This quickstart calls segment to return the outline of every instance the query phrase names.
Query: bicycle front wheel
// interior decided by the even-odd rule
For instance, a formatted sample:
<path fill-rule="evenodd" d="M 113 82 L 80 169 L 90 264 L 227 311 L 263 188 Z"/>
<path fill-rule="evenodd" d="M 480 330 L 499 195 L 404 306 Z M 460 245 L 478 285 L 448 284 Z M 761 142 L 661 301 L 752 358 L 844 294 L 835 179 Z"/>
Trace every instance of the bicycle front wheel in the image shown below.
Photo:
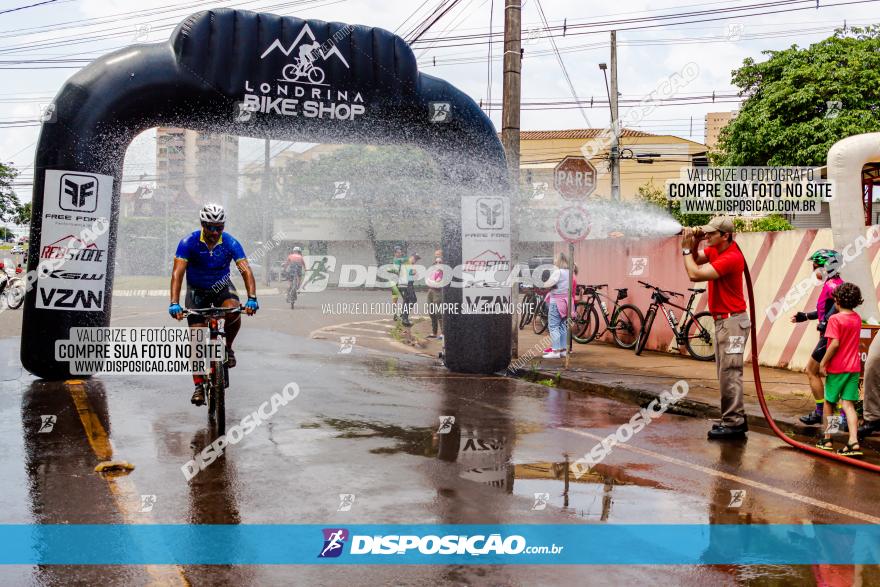
<path fill-rule="evenodd" d="M 23 303 L 26 291 L 24 286 L 19 281 L 11 284 L 5 293 L 7 306 L 11 309 L 18 309 Z"/>
<path fill-rule="evenodd" d="M 641 329 L 637 337 L 637 341 L 635 347 L 635 354 L 640 355 L 643 351 L 647 342 L 656 314 L 656 309 L 652 307 L 645 318 L 644 325 Z"/>
<path fill-rule="evenodd" d="M 225 434 L 225 369 L 224 365 L 217 363 L 211 376 L 212 396 L 212 402 L 214 410 L 214 419 L 216 426 L 217 434 L 221 435 Z"/>
<path fill-rule="evenodd" d="M 581 344 L 586 344 L 594 340 L 598 333 L 599 325 L 599 317 L 595 306 L 586 302 L 577 302 L 574 319 L 571 325 L 572 329 L 572 339 Z"/>
<path fill-rule="evenodd" d="M 687 324 L 684 331 L 686 338 L 686 346 L 688 351 L 693 358 L 703 361 L 712 361 L 715 357 L 715 324 L 714 319 L 709 312 L 702 312 L 695 315 Z"/>
<path fill-rule="evenodd" d="M 542 298 L 536 303 L 535 314 L 532 323 L 534 333 L 540 335 L 548 328 L 548 307 Z"/>
<path fill-rule="evenodd" d="M 623 304 L 615 312 L 611 320 L 612 335 L 615 342 L 620 348 L 629 349 L 633 348 L 637 343 L 639 334 L 643 327 L 644 319 L 640 310 L 636 306 L 629 304 Z"/>

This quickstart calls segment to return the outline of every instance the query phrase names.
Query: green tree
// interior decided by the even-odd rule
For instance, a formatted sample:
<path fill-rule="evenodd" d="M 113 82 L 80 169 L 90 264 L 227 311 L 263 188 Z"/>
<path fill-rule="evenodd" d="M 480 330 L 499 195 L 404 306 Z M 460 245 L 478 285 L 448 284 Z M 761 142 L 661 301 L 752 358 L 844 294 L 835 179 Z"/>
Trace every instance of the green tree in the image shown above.
<path fill-rule="evenodd" d="M 19 206 L 18 212 L 14 221 L 17 224 L 29 224 L 31 220 L 32 202 L 26 202 Z"/>
<path fill-rule="evenodd" d="M 704 225 L 711 219 L 712 215 L 708 214 L 683 214 L 680 210 L 680 203 L 676 201 L 672 202 L 668 200 L 664 191 L 651 180 L 638 188 L 639 199 L 646 204 L 655 206 L 668 212 L 677 222 L 683 226 L 700 226 Z"/>
<path fill-rule="evenodd" d="M 772 214 L 765 217 L 751 220 L 742 218 L 734 218 L 734 228 L 738 232 L 763 232 L 793 230 L 793 227 L 789 221 L 780 215 L 776 214 Z"/>
<path fill-rule="evenodd" d="M 807 48 L 800 48 L 796 45 L 782 51 L 763 51 L 770 59 L 759 63 L 750 58 L 744 60 L 743 66 L 733 72 L 732 81 L 746 98 L 737 117 L 722 130 L 717 151 L 712 153 L 713 162 L 720 165 L 736 166 L 741 165 L 822 165 L 826 163 L 828 149 L 836 142 L 851 135 L 880 131 L 880 26 L 874 25 L 866 28 L 838 29 L 834 35 Z"/>
<path fill-rule="evenodd" d="M 21 206 L 21 204 L 13 189 L 13 181 L 18 175 L 18 171 L 6 164 L 0 163 L 0 222 L 15 222 L 18 217 Z"/>

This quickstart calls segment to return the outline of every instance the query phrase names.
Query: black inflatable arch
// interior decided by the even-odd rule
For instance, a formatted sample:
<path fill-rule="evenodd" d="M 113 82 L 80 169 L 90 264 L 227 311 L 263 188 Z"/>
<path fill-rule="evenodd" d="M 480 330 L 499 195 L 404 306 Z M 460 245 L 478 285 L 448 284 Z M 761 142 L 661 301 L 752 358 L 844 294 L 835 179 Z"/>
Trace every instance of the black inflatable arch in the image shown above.
<path fill-rule="evenodd" d="M 461 263 L 461 224 L 459 195 L 466 192 L 507 197 L 504 153 L 490 121 L 471 99 L 445 81 L 418 72 L 414 55 L 404 40 L 382 29 L 227 9 L 218 9 L 193 14 L 176 27 L 167 43 L 134 45 L 97 59 L 66 82 L 54 100 L 53 121 L 43 125 L 35 157 L 35 175 L 28 270 L 37 270 L 40 260 L 66 258 L 63 271 L 37 278 L 25 299 L 21 352 L 23 367 L 37 376 L 51 379 L 69 377 L 69 363 L 55 360 L 55 340 L 68 338 L 70 327 L 109 325 L 116 239 L 120 188 L 124 153 L 136 134 L 155 126 L 174 126 L 260 138 L 343 143 L 407 143 L 429 151 L 444 171 L 449 204 L 444 211 L 442 244 L 448 265 Z M 506 367 L 510 359 L 509 314 L 450 316 L 446 320 L 446 366 L 456 372 L 491 373 Z M 102 200 L 110 220 L 108 250 L 71 254 L 59 239 L 76 235 L 93 217 L 96 201 Z M 303 44 L 312 45 L 310 56 L 321 56 L 319 72 L 295 67 Z M 106 276 L 94 292 L 74 277 L 84 267 Z M 440 123 L 431 120 L 435 101 L 451 104 L 450 120 Z M 446 302 L 462 302 L 462 289 L 446 288 Z M 263 110 L 235 116 L 240 103 Z M 318 102 L 307 113 L 305 101 Z"/>

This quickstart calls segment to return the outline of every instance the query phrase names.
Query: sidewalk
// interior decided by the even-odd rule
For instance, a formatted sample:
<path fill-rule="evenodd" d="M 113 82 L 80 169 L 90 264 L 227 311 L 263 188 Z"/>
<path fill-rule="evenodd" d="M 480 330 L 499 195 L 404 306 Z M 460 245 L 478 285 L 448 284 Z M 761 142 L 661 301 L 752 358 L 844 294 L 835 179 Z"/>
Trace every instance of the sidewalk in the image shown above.
<path fill-rule="evenodd" d="M 584 345 L 574 343 L 568 369 L 564 369 L 564 359 L 552 360 L 541 359 L 542 341 L 546 343 L 546 333 L 539 336 L 528 329 L 520 331 L 519 348 L 520 357 L 531 351 L 536 356 L 521 369 L 528 375 L 535 364 L 534 376 L 540 379 L 560 377 L 556 385 L 561 388 L 598 394 L 644 405 L 668 389 L 679 380 L 685 380 L 689 387 L 688 395 L 669 410 L 674 413 L 706 418 L 720 418 L 719 404 L 720 394 L 714 362 L 697 361 L 685 356 L 649 351 L 637 356 L 630 350 L 625 350 L 604 342 L 597 341 Z M 760 371 L 763 390 L 772 416 L 785 433 L 795 432 L 809 436 L 817 436 L 821 426 L 804 426 L 797 419 L 815 407 L 804 373 L 761 366 Z M 751 362 L 746 364 L 744 370 L 744 390 L 746 411 L 750 428 L 769 430 L 757 399 Z"/>

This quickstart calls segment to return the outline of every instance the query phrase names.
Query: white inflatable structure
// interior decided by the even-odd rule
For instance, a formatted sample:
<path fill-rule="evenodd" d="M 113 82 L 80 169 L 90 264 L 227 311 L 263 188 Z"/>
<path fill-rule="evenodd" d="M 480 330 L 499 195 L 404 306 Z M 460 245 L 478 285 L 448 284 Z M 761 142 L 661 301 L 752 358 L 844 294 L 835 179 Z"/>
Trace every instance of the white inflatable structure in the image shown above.
<path fill-rule="evenodd" d="M 878 300 L 871 272 L 871 260 L 867 252 L 866 243 L 876 240 L 877 235 L 869 234 L 864 224 L 862 169 L 867 162 L 880 161 L 880 133 L 869 133 L 849 137 L 834 144 L 829 151 L 827 163 L 827 178 L 834 182 L 834 198 L 829 205 L 834 247 L 844 255 L 845 266 L 840 273 L 844 280 L 854 283 L 860 288 L 865 304 L 857 309 L 864 320 L 874 323 L 880 323 L 880 312 L 878 308 Z"/>

